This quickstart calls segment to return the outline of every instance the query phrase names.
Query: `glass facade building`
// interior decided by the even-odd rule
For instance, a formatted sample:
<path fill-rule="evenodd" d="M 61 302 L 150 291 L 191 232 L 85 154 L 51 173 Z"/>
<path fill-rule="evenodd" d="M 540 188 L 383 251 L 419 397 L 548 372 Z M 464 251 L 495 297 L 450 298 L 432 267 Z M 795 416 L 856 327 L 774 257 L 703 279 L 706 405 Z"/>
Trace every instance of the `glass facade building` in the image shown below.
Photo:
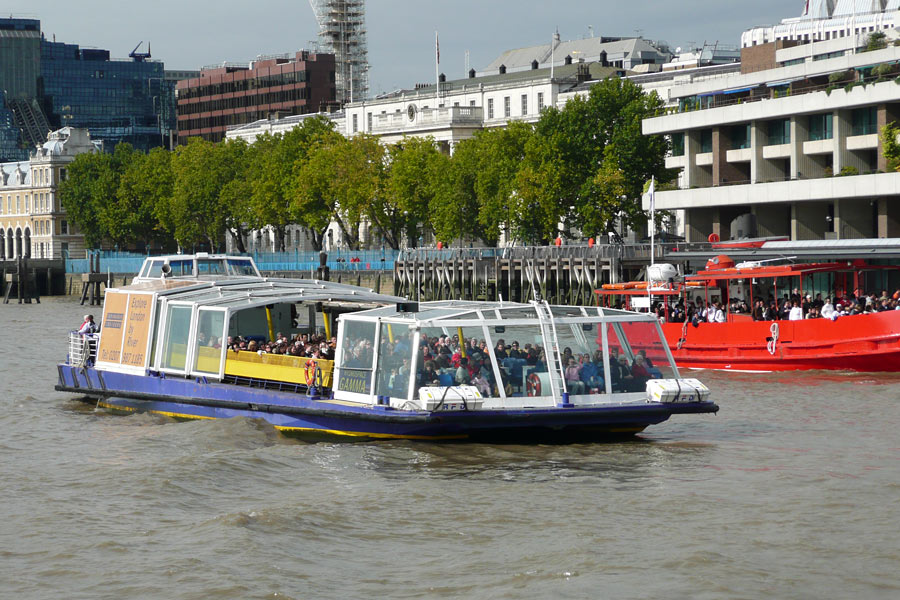
<path fill-rule="evenodd" d="M 41 42 L 41 70 L 44 104 L 53 127 L 69 126 L 88 129 L 92 139 L 103 141 L 107 151 L 120 142 L 128 142 L 137 149 L 145 151 L 158 146 L 166 146 L 169 133 L 175 125 L 173 84 L 166 80 L 163 62 L 148 61 L 142 56 L 126 60 L 111 59 L 108 50 L 81 48 L 77 45 L 45 41 Z"/>
<path fill-rule="evenodd" d="M 20 131 L 15 125 L 13 112 L 7 107 L 3 90 L 0 90 L 0 163 L 5 162 L 23 161 L 28 160 L 29 156 L 28 150 L 22 147 Z"/>
<path fill-rule="evenodd" d="M 8 99 L 30 99 L 38 96 L 38 78 L 40 74 L 40 58 L 41 46 L 40 21 L 35 19 L 25 19 L 5 18 L 0 20 L 0 91 L 4 91 Z"/>

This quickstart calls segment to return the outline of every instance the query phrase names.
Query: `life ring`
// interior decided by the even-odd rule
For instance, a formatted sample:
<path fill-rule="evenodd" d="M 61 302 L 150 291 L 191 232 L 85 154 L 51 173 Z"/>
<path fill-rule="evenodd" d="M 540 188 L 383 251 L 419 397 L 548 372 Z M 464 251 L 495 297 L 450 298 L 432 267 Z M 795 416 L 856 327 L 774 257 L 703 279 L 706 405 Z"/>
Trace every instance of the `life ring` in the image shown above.
<path fill-rule="evenodd" d="M 317 362 L 311 359 L 306 362 L 305 367 L 305 379 L 308 386 L 314 385 L 312 384 L 317 381 L 317 375 L 319 370 Z"/>
<path fill-rule="evenodd" d="M 526 395 L 530 397 L 541 396 L 541 383 L 540 379 L 536 373 L 530 373 L 526 378 Z"/>
<path fill-rule="evenodd" d="M 720 242 L 720 237 L 719 235 L 715 233 L 711 233 L 708 237 L 708 242 L 711 243 L 716 243 Z"/>

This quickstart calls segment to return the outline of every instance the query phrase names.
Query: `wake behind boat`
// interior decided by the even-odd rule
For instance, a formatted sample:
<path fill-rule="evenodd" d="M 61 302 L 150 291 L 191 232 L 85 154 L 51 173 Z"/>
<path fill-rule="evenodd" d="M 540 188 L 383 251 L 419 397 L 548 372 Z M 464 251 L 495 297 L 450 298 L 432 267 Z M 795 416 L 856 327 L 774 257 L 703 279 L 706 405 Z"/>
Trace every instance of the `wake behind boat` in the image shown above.
<path fill-rule="evenodd" d="M 675 414 L 717 412 L 705 386 L 696 380 L 681 379 L 654 317 L 597 307 L 550 306 L 546 303 L 438 302 L 416 304 L 361 288 L 322 281 L 261 278 L 250 259 L 212 256 L 148 258 L 135 284 L 107 291 L 100 335 L 70 334 L 70 353 L 66 362 L 58 365 L 58 390 L 77 393 L 112 411 L 145 411 L 185 419 L 244 417 L 263 418 L 285 433 L 373 438 L 515 440 L 572 439 L 632 435 Z M 234 339 L 264 343 L 284 331 L 291 339 L 323 334 L 330 340 L 336 322 L 334 359 L 235 349 Z M 663 348 L 656 379 L 642 366 L 643 354 L 658 354 Z"/>

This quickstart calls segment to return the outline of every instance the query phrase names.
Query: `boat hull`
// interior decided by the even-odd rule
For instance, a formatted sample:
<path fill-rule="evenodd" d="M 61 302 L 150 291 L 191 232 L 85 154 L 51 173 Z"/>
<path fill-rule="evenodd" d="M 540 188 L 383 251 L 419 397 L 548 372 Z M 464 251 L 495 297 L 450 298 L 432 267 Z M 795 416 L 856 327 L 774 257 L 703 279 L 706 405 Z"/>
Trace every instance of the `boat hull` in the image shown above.
<path fill-rule="evenodd" d="M 149 412 L 179 419 L 203 419 L 242 417 L 263 419 L 285 434 L 317 438 L 325 436 L 346 439 L 387 439 L 517 441 L 572 440 L 612 438 L 634 435 L 649 426 L 663 422 L 672 415 L 716 412 L 718 408 L 713 402 L 675 403 L 632 402 L 584 407 L 427 412 L 423 411 L 401 411 L 382 406 L 363 406 L 299 393 L 153 375 L 134 375 L 63 365 L 58 365 L 59 379 L 56 390 L 81 394 L 102 408 L 120 412 Z"/>
<path fill-rule="evenodd" d="M 701 323 L 695 327 L 691 324 L 669 323 L 663 325 L 664 336 L 679 367 L 747 371 L 776 371 L 824 369 L 869 372 L 887 372 L 900 371 L 900 311 L 886 311 L 880 313 L 844 316 L 836 320 L 816 319 L 797 321 L 753 321 L 748 318 L 724 323 Z M 773 324 L 778 337 L 773 343 Z"/>

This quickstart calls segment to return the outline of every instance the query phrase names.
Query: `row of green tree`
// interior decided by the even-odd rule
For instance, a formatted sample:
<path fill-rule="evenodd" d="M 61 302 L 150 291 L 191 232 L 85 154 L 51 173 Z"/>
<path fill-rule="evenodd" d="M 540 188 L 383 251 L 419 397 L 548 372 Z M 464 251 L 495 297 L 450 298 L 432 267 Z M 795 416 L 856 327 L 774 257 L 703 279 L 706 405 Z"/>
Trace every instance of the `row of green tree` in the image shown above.
<path fill-rule="evenodd" d="M 531 244 L 578 232 L 584 236 L 607 233 L 619 219 L 631 228 L 647 222 L 639 200 L 651 176 L 664 183 L 673 178 L 664 166 L 668 148 L 665 137 L 641 135 L 641 121 L 660 112 L 663 104 L 655 94 L 648 95 L 630 81 L 610 78 L 593 86 L 589 94 L 573 98 L 562 109 L 546 108 L 537 123 L 511 122 L 507 127 L 481 130 L 472 139 L 458 143 L 450 156 L 431 138 L 408 138 L 389 146 L 370 135 L 342 136 L 324 116 L 305 119 L 300 126 L 283 134 L 263 134 L 251 144 L 237 138 L 216 144 L 195 139 L 171 152 L 158 148 L 144 155 L 121 143 L 113 153 L 84 154 L 74 160 L 60 189 L 61 202 L 92 248 L 104 243 L 126 247 L 152 243 L 190 247 L 201 242 L 214 249 L 229 234 L 240 251 L 247 232 L 268 227 L 275 231 L 276 250 L 284 249 L 286 227 L 295 223 L 307 231 L 315 248 L 320 249 L 329 223 L 336 222 L 350 248 L 360 248 L 360 223 L 367 219 L 379 243 L 396 249 L 405 244 L 412 246 L 430 229 L 438 240 L 477 239 L 494 246 L 503 232 Z"/>

